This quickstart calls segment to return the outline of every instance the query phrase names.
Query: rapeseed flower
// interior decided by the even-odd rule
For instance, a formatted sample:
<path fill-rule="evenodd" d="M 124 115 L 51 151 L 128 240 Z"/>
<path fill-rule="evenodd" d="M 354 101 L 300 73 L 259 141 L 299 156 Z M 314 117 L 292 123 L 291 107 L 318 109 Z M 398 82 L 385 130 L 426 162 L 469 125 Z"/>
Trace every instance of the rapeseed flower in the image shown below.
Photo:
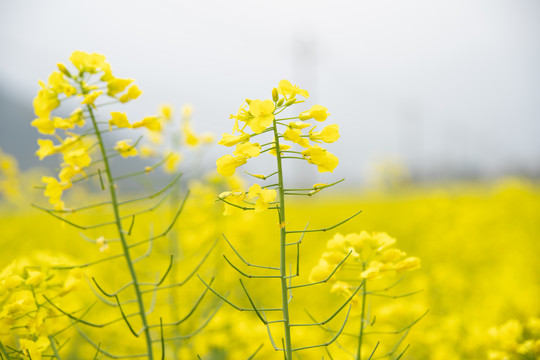
<path fill-rule="evenodd" d="M 85 95 L 83 101 L 82 100 L 81 104 L 86 104 L 91 106 L 95 108 L 95 106 L 94 102 L 102 93 L 103 95 L 103 91 L 93 91 L 93 92 L 87 95 Z"/>
<path fill-rule="evenodd" d="M 249 120 L 248 124 L 252 130 L 256 133 L 260 133 L 273 123 L 274 117 L 273 113 L 275 109 L 275 104 L 270 100 L 252 100 L 249 105 L 249 111 L 252 115 L 254 117 Z"/>
<path fill-rule="evenodd" d="M 250 135 L 246 133 L 242 133 L 239 135 L 232 135 L 227 133 L 223 133 L 225 134 L 222 134 L 222 139 L 217 143 L 220 145 L 228 146 L 228 147 L 243 143 L 249 140 L 250 139 Z"/>
<path fill-rule="evenodd" d="M 242 156 L 247 158 L 258 157 L 261 151 L 261 145 L 258 143 L 245 142 L 237 145 L 235 151 L 232 153 L 236 156 Z"/>
<path fill-rule="evenodd" d="M 131 144 L 131 140 L 121 140 L 117 142 L 115 147 L 113 148 L 124 157 L 132 157 L 137 155 L 138 153 L 137 149 L 132 145 Z"/>
<path fill-rule="evenodd" d="M 302 120 L 314 119 L 317 121 L 321 122 L 327 119 L 328 116 L 330 116 L 326 107 L 319 105 L 313 105 L 310 110 L 305 111 L 301 113 L 300 112 L 299 119 Z"/>
<path fill-rule="evenodd" d="M 133 126 L 129 121 L 125 113 L 117 112 L 112 112 L 110 113 L 112 117 L 109 121 L 109 130 L 112 130 L 113 125 L 118 127 L 119 128 L 132 128 Z"/>
<path fill-rule="evenodd" d="M 269 189 L 263 188 L 258 184 L 254 184 L 249 188 L 248 193 L 248 198 L 251 199 L 258 198 L 255 204 L 255 213 L 261 212 L 267 209 L 270 203 L 274 201 L 277 195 L 277 191 L 273 189 Z"/>
<path fill-rule="evenodd" d="M 308 91 L 301 89 L 296 85 L 291 84 L 290 81 L 284 79 L 279 82 L 279 85 L 277 89 L 278 93 L 282 95 L 286 98 L 288 99 L 293 98 L 298 94 L 304 97 L 305 98 L 309 98 L 309 94 Z"/>
<path fill-rule="evenodd" d="M 139 97 L 142 93 L 143 92 L 139 89 L 137 85 L 132 85 L 132 86 L 128 88 L 127 92 L 119 98 L 120 103 L 125 103 L 129 101 L 133 100 Z"/>
<path fill-rule="evenodd" d="M 135 128 L 145 127 L 149 130 L 154 131 L 160 131 L 162 128 L 161 122 L 160 122 L 159 118 L 154 116 L 149 116 L 151 117 L 146 117 L 144 118 L 140 121 L 133 123 L 132 127 Z"/>
<path fill-rule="evenodd" d="M 238 156 L 227 155 L 220 157 L 216 162 L 218 174 L 219 173 L 224 176 L 232 176 L 235 172 L 236 168 L 247 163 L 247 158 L 244 156 Z"/>
<path fill-rule="evenodd" d="M 309 163 L 317 165 L 319 172 L 332 172 L 337 166 L 340 160 L 334 155 L 325 149 L 322 148 L 317 145 L 314 145 L 303 151 L 302 150 L 302 155 Z"/>
<path fill-rule="evenodd" d="M 321 141 L 327 143 L 332 143 L 338 140 L 340 136 L 339 131 L 339 127 L 337 124 L 333 124 L 327 126 L 322 130 L 318 132 L 311 130 L 309 134 L 309 139 L 316 142 L 320 142 Z"/>

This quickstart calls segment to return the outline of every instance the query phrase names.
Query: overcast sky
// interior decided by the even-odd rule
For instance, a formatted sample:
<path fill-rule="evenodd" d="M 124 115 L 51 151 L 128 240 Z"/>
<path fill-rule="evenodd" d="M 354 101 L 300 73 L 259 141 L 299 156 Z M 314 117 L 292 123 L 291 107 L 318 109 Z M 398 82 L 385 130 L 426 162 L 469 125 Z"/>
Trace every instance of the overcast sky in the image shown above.
<path fill-rule="evenodd" d="M 117 76 L 135 78 L 145 95 L 130 107 L 131 114 L 152 114 L 160 103 L 167 102 L 179 106 L 190 102 L 195 108 L 194 120 L 197 131 L 230 132 L 229 114 L 235 112 L 244 98 L 269 98 L 272 88 L 284 77 L 310 91 L 310 104 L 326 105 L 331 113 L 330 121 L 340 125 L 342 138 L 328 148 L 340 158 L 340 172 L 353 180 L 365 179 L 372 163 L 383 158 L 401 158 L 411 167 L 422 170 L 443 166 L 463 166 L 493 173 L 512 164 L 537 169 L 540 161 L 540 2 L 536 0 L 506 0 L 286 1 L 142 1 L 126 0 L 58 1 L 48 0 L 14 1 L 0 0 L 0 89 L 30 104 L 38 89 L 37 79 L 45 80 L 59 62 L 66 62 L 73 49 L 105 54 Z M 21 126 L 21 119 L 0 118 L 0 140 L 13 126 Z M 217 157 L 227 153 L 228 149 L 215 149 Z"/>

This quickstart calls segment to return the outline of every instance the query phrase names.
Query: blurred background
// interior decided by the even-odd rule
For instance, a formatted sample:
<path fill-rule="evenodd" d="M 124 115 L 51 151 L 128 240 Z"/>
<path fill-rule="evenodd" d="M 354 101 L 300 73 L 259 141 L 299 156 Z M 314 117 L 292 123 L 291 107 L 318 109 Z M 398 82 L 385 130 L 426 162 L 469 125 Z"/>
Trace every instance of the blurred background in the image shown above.
<path fill-rule="evenodd" d="M 339 174 L 348 178 L 349 185 L 364 184 L 379 172 L 407 172 L 412 179 L 422 181 L 492 178 L 509 175 L 540 177 L 540 3 L 536 0 L 502 0 L 318 1 L 140 1 L 131 0 L 47 1 L 0 1 L 0 148 L 18 158 L 22 169 L 34 166 L 40 162 L 34 155 L 38 133 L 29 123 L 34 119 L 32 101 L 38 90 L 38 79 L 46 80 L 58 62 L 66 63 L 73 50 L 106 54 L 116 76 L 134 78 L 145 94 L 129 106 L 134 118 L 155 114 L 158 104 L 171 103 L 179 110 L 186 102 L 194 106 L 193 126 L 199 132 L 213 132 L 217 138 L 233 126 L 228 114 L 235 113 L 244 98 L 270 98 L 272 88 L 283 78 L 310 91 L 311 97 L 306 107 L 316 104 L 326 105 L 332 115 L 327 122 L 339 124 L 342 138 L 327 148 L 340 158 Z M 208 169 L 212 167 L 216 157 L 230 152 L 216 145 L 208 157 Z M 297 179 L 303 170 L 292 168 Z"/>

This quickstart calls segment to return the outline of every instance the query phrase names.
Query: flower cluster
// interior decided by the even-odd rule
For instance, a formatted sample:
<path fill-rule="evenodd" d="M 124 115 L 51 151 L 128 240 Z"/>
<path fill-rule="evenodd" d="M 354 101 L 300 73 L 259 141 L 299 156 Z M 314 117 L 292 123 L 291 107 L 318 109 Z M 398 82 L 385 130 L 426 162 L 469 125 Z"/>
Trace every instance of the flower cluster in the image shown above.
<path fill-rule="evenodd" d="M 18 349 L 34 359 L 40 360 L 44 352 L 50 351 L 51 341 L 57 341 L 52 336 L 70 327 L 70 323 L 59 311 L 49 304 L 46 298 L 58 300 L 74 290 L 81 281 L 82 273 L 80 269 L 74 269 L 69 272 L 62 272 L 51 268 L 51 261 L 58 261 L 42 254 L 38 256 L 38 262 L 45 262 L 48 266 L 38 266 L 26 259 L 17 260 L 0 272 L 0 342 L 13 349 Z"/>
<path fill-rule="evenodd" d="M 256 157 L 266 152 L 276 156 L 283 158 L 304 160 L 317 166 L 319 172 L 332 172 L 338 164 L 338 158 L 327 150 L 321 147 L 320 144 L 334 142 L 340 137 L 338 124 L 329 125 L 316 132 L 316 126 L 306 121 L 313 119 L 318 122 L 325 121 L 330 114 L 324 106 L 314 105 L 309 110 L 301 112 L 296 116 L 279 119 L 275 117 L 291 106 L 305 101 L 297 99 L 297 95 L 307 99 L 309 96 L 308 92 L 291 83 L 287 80 L 281 80 L 277 88 L 272 89 L 272 99 L 261 100 L 257 99 L 253 100 L 246 99 L 236 114 L 230 116 L 235 120 L 232 132 L 223 134 L 219 144 L 229 147 L 236 147 L 232 155 L 228 154 L 216 160 L 217 170 L 222 176 L 231 176 L 235 174 L 237 168 L 247 163 L 248 159 Z M 262 211 L 268 207 L 276 197 L 276 191 L 256 184 L 247 192 L 238 189 L 220 194 L 220 199 L 224 200 L 226 204 L 241 208 L 244 202 L 253 205 L 256 212 Z M 256 137 L 269 132 L 287 142 L 276 144 L 276 140 L 270 140 L 266 143 L 252 141 Z M 257 198 L 255 205 L 245 200 Z M 264 180 L 266 176 L 249 174 Z M 225 214 L 231 213 L 232 208 L 226 208 Z M 290 148 L 294 146 L 299 146 L 298 152 Z"/>
<path fill-rule="evenodd" d="M 49 198 L 49 202 L 58 210 L 64 209 L 64 203 L 61 199 L 63 192 L 72 186 L 74 177 L 78 175 L 86 177 L 85 168 L 89 167 L 92 163 L 91 151 L 93 147 L 92 138 L 99 129 L 91 129 L 80 134 L 75 132 L 75 128 L 84 126 L 88 119 L 95 116 L 93 111 L 104 102 L 98 103 L 106 97 L 112 103 L 126 103 L 139 97 L 143 92 L 134 84 L 132 79 L 124 79 L 113 76 L 110 65 L 103 55 L 76 51 L 71 55 L 70 60 L 75 69 L 71 72 L 64 64 L 58 63 L 58 71 L 53 72 L 50 76 L 47 84 L 40 81 L 41 88 L 33 102 L 35 113 L 37 117 L 31 124 L 42 134 L 53 136 L 55 139 L 38 139 L 39 148 L 35 154 L 41 159 L 56 154 L 60 154 L 64 157 L 58 177 L 42 176 L 42 181 L 45 185 L 45 195 Z M 108 122 L 110 132 L 114 128 L 145 128 L 156 131 L 161 130 L 161 119 L 156 116 L 146 117 L 139 121 L 130 124 L 125 113 L 117 112 L 111 112 Z M 119 140 L 114 148 L 119 154 L 125 157 L 137 155 L 137 150 L 130 140 Z M 78 107 L 66 118 L 52 115 L 53 110 L 57 109 L 61 104 L 73 100 Z"/>
<path fill-rule="evenodd" d="M 496 360 L 517 359 L 535 359 L 540 358 L 540 318 L 530 318 L 525 324 L 515 319 L 510 320 L 501 326 L 489 329 L 489 334 L 494 344 L 493 349 L 488 351 L 488 359 Z"/>
<path fill-rule="evenodd" d="M 310 276 L 310 281 L 321 281 L 327 278 L 332 272 L 342 261 L 349 253 L 349 259 L 339 268 L 343 270 L 350 266 L 355 266 L 359 271 L 358 279 L 371 279 L 403 272 L 416 269 L 420 267 L 420 260 L 415 257 L 407 257 L 406 253 L 392 247 L 396 240 L 385 233 L 370 233 L 363 231 L 360 233 L 352 233 L 347 235 L 337 234 L 327 242 L 327 247 L 328 251 L 322 254 L 318 264 L 312 270 Z M 334 286 L 336 290 L 344 287 L 342 282 L 337 282 Z"/>

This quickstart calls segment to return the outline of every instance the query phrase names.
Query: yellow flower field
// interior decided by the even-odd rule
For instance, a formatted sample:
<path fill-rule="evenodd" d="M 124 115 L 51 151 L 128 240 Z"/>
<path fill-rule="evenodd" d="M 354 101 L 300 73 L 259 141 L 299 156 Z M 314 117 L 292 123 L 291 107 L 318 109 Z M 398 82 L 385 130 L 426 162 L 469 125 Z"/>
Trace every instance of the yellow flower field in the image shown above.
<path fill-rule="evenodd" d="M 33 101 L 37 118 L 31 123 L 40 133 L 36 154 L 40 159 L 57 156 L 59 168 L 21 173 L 13 156 L 0 152 L 1 235 L 0 274 L 0 359 L 100 359 L 109 358 L 172 359 L 540 359 L 540 220 L 540 186 L 523 179 L 505 179 L 485 183 L 405 184 L 362 192 L 337 179 L 339 157 L 323 147 L 340 139 L 338 124 L 314 127 L 332 118 L 327 107 L 309 102 L 309 92 L 283 79 L 269 92 L 270 100 L 246 99 L 231 120 L 232 130 L 217 141 L 229 152 L 215 160 L 216 170 L 204 175 L 181 162 L 214 141 L 211 134 L 197 134 L 191 126 L 191 107 L 184 107 L 178 123 L 170 106 L 162 106 L 156 114 L 133 120 L 118 109 L 143 94 L 132 79 L 116 78 L 103 55 L 74 51 L 67 66 L 60 63 Z M 326 182 L 289 189 L 284 162 L 297 161 L 320 173 L 334 173 Z M 261 155 L 275 160 L 275 167 L 256 174 L 250 171 Z M 66 119 L 54 114 L 59 107 L 73 108 Z M 307 102 L 308 110 L 300 111 L 295 106 Z M 237 176 L 245 168 L 246 178 Z"/>

